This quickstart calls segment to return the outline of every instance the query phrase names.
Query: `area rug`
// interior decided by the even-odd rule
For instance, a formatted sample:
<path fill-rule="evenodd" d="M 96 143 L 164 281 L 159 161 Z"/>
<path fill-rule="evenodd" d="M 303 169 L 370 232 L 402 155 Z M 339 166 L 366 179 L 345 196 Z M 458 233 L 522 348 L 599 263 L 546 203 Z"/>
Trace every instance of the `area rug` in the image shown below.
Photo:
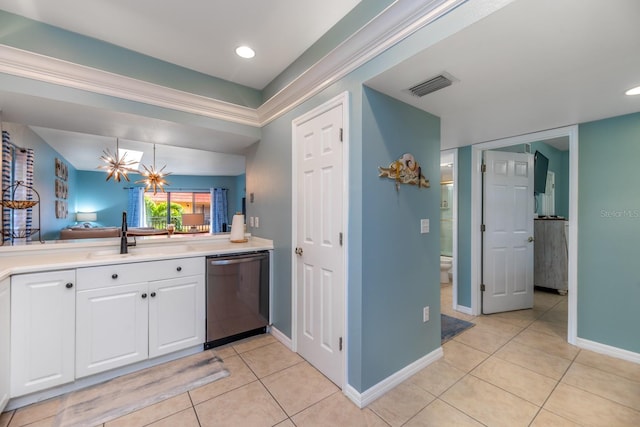
<path fill-rule="evenodd" d="M 54 426 L 95 426 L 172 397 L 229 375 L 222 362 L 211 349 L 190 356 L 122 376 L 84 389 L 69 393 L 62 399 L 54 422 Z"/>
<path fill-rule="evenodd" d="M 474 326 L 474 323 L 459 319 L 443 314 L 441 314 L 441 343 L 443 344 L 464 331 Z"/>

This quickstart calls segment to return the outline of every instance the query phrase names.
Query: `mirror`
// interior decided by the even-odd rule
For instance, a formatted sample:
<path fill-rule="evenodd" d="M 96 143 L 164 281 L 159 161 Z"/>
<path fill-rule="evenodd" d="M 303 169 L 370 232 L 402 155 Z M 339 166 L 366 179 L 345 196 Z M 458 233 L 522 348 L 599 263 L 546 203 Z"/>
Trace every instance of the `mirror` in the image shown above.
<path fill-rule="evenodd" d="M 10 133 L 12 144 L 34 150 L 34 187 L 40 195 L 40 212 L 39 224 L 43 240 L 58 240 L 62 229 L 78 226 L 103 227 L 120 227 L 122 212 L 129 210 L 129 189 L 143 187 L 143 183 L 135 183 L 143 178 L 139 173 L 129 173 L 130 182 L 122 179 L 119 183 L 113 179 L 106 181 L 107 173 L 97 167 L 105 163 L 99 158 L 106 149 L 113 153 L 116 149 L 116 137 L 106 136 L 2 121 L 2 128 Z M 202 197 L 210 199 L 210 188 L 227 188 L 229 222 L 234 213 L 243 209 L 243 199 L 245 195 L 245 156 L 237 153 L 223 153 L 197 148 L 173 145 L 164 142 L 156 143 L 155 164 L 157 170 L 166 165 L 164 172 L 169 172 L 167 192 L 174 195 L 171 206 L 177 205 L 178 212 L 171 215 L 173 223 L 181 226 L 181 214 L 205 213 L 205 222 L 209 221 L 209 205 L 202 202 Z M 126 138 L 118 138 L 119 149 L 135 150 L 142 153 L 141 163 L 148 167 L 154 164 L 153 142 L 143 141 Z M 166 218 L 163 223 L 149 219 L 142 225 L 166 228 Z M 95 213 L 95 221 L 85 221 L 81 214 L 78 221 L 75 215 L 79 213 Z M 67 171 L 64 177 L 58 172 L 61 167 Z M 184 199 L 187 194 L 193 195 L 191 201 Z M 198 231 L 204 231 L 205 227 L 200 226 Z M 139 165 L 140 172 L 145 170 Z"/>

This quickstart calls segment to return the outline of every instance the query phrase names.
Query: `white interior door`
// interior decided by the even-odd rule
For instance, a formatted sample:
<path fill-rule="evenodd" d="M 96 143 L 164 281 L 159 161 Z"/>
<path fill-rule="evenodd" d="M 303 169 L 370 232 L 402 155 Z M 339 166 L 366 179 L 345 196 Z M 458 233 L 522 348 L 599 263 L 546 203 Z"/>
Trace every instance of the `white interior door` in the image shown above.
<path fill-rule="evenodd" d="M 533 172 L 533 155 L 526 153 L 515 153 L 496 151 L 484 151 L 486 169 L 484 181 L 483 218 L 485 229 L 483 236 L 483 272 L 482 276 L 484 287 L 482 302 L 482 312 L 486 314 L 529 308 L 533 308 L 533 263 L 534 259 L 533 230 L 534 213 Z"/>
<path fill-rule="evenodd" d="M 336 384 L 342 387 L 344 372 L 344 358 L 342 354 L 342 340 L 344 328 L 344 255 L 342 241 L 343 201 L 343 144 L 341 140 L 341 132 L 344 106 L 340 104 L 300 122 L 294 121 L 294 138 L 296 158 L 295 190 L 297 199 L 295 240 L 296 252 L 295 262 L 296 312 L 296 340 L 297 352 Z"/>

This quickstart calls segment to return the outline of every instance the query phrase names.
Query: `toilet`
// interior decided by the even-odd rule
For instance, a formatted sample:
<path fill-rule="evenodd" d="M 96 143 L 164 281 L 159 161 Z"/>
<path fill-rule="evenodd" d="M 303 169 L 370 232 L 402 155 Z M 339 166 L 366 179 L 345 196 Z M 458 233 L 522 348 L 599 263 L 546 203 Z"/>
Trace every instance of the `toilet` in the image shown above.
<path fill-rule="evenodd" d="M 440 280 L 440 284 L 450 284 L 450 278 L 449 278 L 452 267 L 452 263 L 453 259 L 452 257 L 444 256 L 440 256 L 440 273 L 441 271 Z"/>

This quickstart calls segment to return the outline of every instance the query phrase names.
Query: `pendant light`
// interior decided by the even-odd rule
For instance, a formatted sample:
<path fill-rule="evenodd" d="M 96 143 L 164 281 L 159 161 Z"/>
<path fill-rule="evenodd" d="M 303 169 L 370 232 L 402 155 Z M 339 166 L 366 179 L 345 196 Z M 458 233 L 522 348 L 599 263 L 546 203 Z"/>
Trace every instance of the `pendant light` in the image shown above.
<path fill-rule="evenodd" d="M 108 174 L 106 180 L 107 181 L 113 177 L 116 182 L 120 182 L 121 178 L 123 178 L 127 181 L 129 181 L 128 172 L 138 172 L 129 166 L 137 162 L 133 160 L 126 160 L 126 151 L 120 157 L 119 148 L 119 141 L 116 137 L 116 149 L 115 154 L 112 154 L 109 149 L 104 150 L 103 155 L 99 158 L 107 164 L 98 166 L 99 169 L 107 170 Z"/>
<path fill-rule="evenodd" d="M 153 143 L 153 165 L 149 167 L 142 165 L 145 171 L 141 174 L 146 178 L 135 182 L 138 183 L 145 183 L 145 191 L 148 191 L 151 187 L 155 196 L 159 188 L 164 194 L 165 191 L 164 186 L 170 186 L 164 178 L 172 173 L 168 172 L 163 172 L 166 167 L 166 165 L 161 168 L 160 170 L 156 170 L 156 147 Z"/>

